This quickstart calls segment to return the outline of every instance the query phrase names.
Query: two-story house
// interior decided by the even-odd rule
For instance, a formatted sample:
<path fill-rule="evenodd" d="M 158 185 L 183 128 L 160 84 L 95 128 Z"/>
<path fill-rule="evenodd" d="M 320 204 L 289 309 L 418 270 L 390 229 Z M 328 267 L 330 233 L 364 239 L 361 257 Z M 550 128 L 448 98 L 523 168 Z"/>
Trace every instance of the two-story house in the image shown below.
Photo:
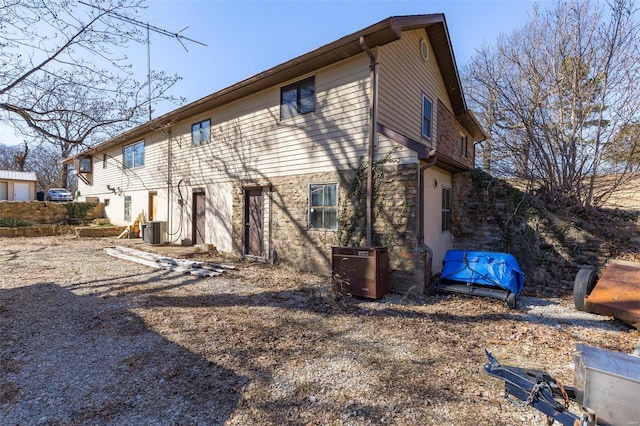
<path fill-rule="evenodd" d="M 440 271 L 443 255 L 451 246 L 451 204 L 454 174 L 473 167 L 473 144 L 484 139 L 483 131 L 466 106 L 444 15 L 434 14 L 389 18 L 147 122 L 65 161 L 75 164 L 81 196 L 99 197 L 113 224 L 128 224 L 143 210 L 148 220 L 167 222 L 163 242 L 178 242 L 188 238 L 195 244 L 211 244 L 220 250 L 324 274 L 331 272 L 331 247 L 337 245 L 385 245 L 389 248 L 391 286 L 421 292 L 430 274 Z"/>

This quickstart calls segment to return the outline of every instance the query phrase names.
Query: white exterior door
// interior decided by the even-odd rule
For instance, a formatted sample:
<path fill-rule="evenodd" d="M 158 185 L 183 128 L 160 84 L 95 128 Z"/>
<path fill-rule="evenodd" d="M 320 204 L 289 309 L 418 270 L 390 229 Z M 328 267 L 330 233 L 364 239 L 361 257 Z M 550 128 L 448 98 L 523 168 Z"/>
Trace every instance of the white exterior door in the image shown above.
<path fill-rule="evenodd" d="M 27 183 L 20 183 L 16 182 L 15 184 L 14 182 L 14 201 L 28 201 L 30 200 L 29 189 L 29 184 Z"/>
<path fill-rule="evenodd" d="M 425 243 L 433 250 L 432 271 L 435 274 L 441 272 L 443 259 L 446 253 L 452 246 L 452 239 L 450 230 L 443 228 L 443 189 L 452 189 L 452 177 L 451 173 L 437 167 L 432 167 L 425 171 L 423 194 L 425 198 L 424 221 L 424 227 Z"/>
<path fill-rule="evenodd" d="M 0 182 L 0 200 L 8 200 L 8 183 L 6 182 Z"/>

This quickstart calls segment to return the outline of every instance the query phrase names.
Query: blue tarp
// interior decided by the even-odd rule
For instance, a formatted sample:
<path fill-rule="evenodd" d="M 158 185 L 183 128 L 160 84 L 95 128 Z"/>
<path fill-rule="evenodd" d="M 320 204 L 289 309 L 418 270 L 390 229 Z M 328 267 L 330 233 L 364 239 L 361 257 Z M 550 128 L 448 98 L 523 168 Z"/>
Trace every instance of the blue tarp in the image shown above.
<path fill-rule="evenodd" d="M 468 284 L 500 287 L 517 295 L 524 287 L 524 276 L 514 256 L 506 253 L 456 250 L 449 250 L 443 260 L 443 268 L 440 279 L 461 282 Z"/>

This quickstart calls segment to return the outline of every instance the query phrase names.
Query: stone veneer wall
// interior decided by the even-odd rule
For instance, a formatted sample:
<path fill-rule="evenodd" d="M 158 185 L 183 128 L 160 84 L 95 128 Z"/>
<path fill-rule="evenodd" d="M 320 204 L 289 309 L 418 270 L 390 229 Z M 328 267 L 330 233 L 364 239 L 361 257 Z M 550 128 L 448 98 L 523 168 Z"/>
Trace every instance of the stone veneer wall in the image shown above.
<path fill-rule="evenodd" d="M 19 218 L 31 224 L 57 224 L 63 222 L 67 217 L 67 210 L 64 203 L 58 203 L 47 201 L 0 201 L 0 219 L 7 218 Z M 87 220 L 104 217 L 104 208 L 102 204 L 98 204 L 87 212 Z"/>
<path fill-rule="evenodd" d="M 454 174 L 452 209 L 453 213 L 453 247 L 457 249 L 499 252 L 506 252 L 515 256 L 522 270 L 529 276 L 534 272 L 540 252 L 540 239 L 537 229 L 528 222 L 527 215 L 523 213 L 530 208 L 525 205 L 518 208 L 519 199 L 509 196 L 509 187 L 506 182 L 498 180 L 483 188 L 479 188 L 473 181 L 473 172 Z M 538 222 L 537 215 L 532 213 L 531 221 Z"/>
<path fill-rule="evenodd" d="M 338 183 L 339 224 L 343 225 L 346 218 L 353 218 L 354 206 L 353 201 L 345 199 L 353 177 L 353 171 L 336 171 L 324 173 L 315 173 L 256 181 L 239 182 L 234 185 L 233 230 L 234 249 L 238 254 L 242 254 L 244 226 L 243 188 L 263 187 L 265 197 L 271 197 L 270 211 L 270 241 L 264 241 L 265 258 L 298 270 L 314 272 L 326 276 L 331 275 L 331 247 L 340 244 L 338 231 L 308 230 L 308 188 L 311 183 Z M 418 165 L 385 166 L 381 191 L 375 203 L 374 245 L 384 245 L 389 249 L 390 287 L 399 291 L 424 292 L 424 258 L 426 254 L 416 244 L 418 220 L 417 201 Z M 365 219 L 358 218 L 355 235 L 346 246 L 365 245 Z M 269 223 L 266 219 L 264 227 L 269 227 Z M 367 203 L 365 199 L 357 201 Z"/>
<path fill-rule="evenodd" d="M 50 202 L 28 201 L 2 201 L 0 204 L 0 219 L 5 218 L 19 218 L 31 224 L 53 224 L 63 222 L 67 215 L 67 212 L 64 204 Z"/>
<path fill-rule="evenodd" d="M 0 227 L 0 237 L 39 237 L 50 236 L 69 235 L 74 234 L 79 237 L 89 237 L 96 238 L 116 236 L 120 235 L 126 227 L 124 226 L 110 226 L 104 227 L 86 226 L 80 227 L 72 225 L 56 225 L 44 224 L 39 225 L 20 227 Z"/>

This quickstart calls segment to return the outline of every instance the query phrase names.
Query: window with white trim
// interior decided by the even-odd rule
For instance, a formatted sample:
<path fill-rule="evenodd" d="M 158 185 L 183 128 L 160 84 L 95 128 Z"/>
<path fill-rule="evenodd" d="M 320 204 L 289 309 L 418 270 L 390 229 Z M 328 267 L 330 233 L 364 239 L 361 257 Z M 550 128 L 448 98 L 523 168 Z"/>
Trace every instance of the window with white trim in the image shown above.
<path fill-rule="evenodd" d="M 192 145 L 196 146 L 211 142 L 210 141 L 210 119 L 207 119 L 192 125 Z"/>
<path fill-rule="evenodd" d="M 422 99 L 422 136 L 427 138 L 431 138 L 432 134 L 432 102 L 427 96 L 423 94 Z"/>
<path fill-rule="evenodd" d="M 338 226 L 337 219 L 338 206 L 337 195 L 337 184 L 334 183 L 330 184 L 309 184 L 309 229 L 321 229 L 336 230 Z"/>
<path fill-rule="evenodd" d="M 124 199 L 124 219 L 127 223 L 131 221 L 131 196 L 125 196 Z"/>
<path fill-rule="evenodd" d="M 132 144 L 124 147 L 123 152 L 123 163 L 125 168 L 134 168 L 144 166 L 144 140 Z"/>

